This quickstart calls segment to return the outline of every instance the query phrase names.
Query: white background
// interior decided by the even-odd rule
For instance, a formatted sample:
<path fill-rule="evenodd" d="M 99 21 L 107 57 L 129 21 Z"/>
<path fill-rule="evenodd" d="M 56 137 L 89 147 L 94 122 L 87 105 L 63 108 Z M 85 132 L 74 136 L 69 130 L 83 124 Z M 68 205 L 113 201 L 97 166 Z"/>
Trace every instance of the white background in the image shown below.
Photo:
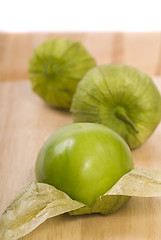
<path fill-rule="evenodd" d="M 110 0 L 59 0 L 0 0 L 0 31 L 11 32 L 54 31 L 127 31 L 131 32 L 136 31 L 161 31 L 161 0 Z"/>

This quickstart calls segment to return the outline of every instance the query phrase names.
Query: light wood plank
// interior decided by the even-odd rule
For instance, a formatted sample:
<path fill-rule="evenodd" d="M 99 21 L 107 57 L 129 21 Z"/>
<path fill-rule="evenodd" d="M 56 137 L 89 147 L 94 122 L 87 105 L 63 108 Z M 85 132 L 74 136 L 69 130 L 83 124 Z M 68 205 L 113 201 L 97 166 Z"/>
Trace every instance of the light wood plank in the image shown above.
<path fill-rule="evenodd" d="M 26 185 L 31 180 L 36 157 L 40 148 L 44 142 L 55 130 L 64 125 L 72 122 L 72 118 L 70 113 L 63 111 L 56 110 L 47 106 L 31 91 L 30 81 L 0 82 L 0 151 L 1 155 L 0 160 L 0 216 L 18 190 Z M 117 240 L 160 240 L 161 232 L 160 224 L 161 220 L 161 198 L 132 198 L 127 205 L 118 211 L 110 215 L 104 216 L 94 214 L 89 216 L 70 216 L 67 214 L 54 218 L 48 220 L 31 233 L 22 239 L 24 240 L 50 240 L 54 239 L 65 240 L 92 240 L 100 239 L 104 240 L 108 239 Z M 136 167 L 145 167 L 155 169 L 161 169 L 161 149 L 160 145 L 161 137 L 161 123 L 145 144 L 132 153 Z M 156 78 L 155 81 L 161 92 L 161 78 Z"/>
<path fill-rule="evenodd" d="M 33 52 L 34 48 L 41 44 L 47 39 L 56 37 L 61 36 L 78 41 L 82 42 L 89 51 L 95 58 L 98 65 L 104 64 L 115 63 L 120 63 L 134 66 L 138 68 L 148 74 L 152 76 L 161 76 L 161 33 L 122 33 L 104 32 L 100 33 L 96 32 L 97 33 L 43 33 L 5 34 L 0 33 L 0 81 L 15 80 L 20 80 L 28 78 L 28 68 L 29 60 Z"/>

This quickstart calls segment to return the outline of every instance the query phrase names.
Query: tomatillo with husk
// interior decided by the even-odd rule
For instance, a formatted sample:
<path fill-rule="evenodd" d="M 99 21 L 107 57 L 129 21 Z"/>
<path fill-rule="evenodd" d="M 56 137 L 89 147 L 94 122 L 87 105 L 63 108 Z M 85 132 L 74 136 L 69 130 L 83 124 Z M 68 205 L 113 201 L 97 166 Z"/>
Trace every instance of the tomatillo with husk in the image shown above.
<path fill-rule="evenodd" d="M 94 122 L 103 124 L 117 132 L 128 144 L 131 149 L 135 149 L 145 142 L 153 132 L 161 120 L 161 95 L 151 78 L 147 75 L 134 67 L 118 64 L 110 64 L 96 67 L 88 71 L 84 78 L 80 81 L 78 85 L 72 101 L 71 110 L 73 116 L 74 122 Z"/>
<path fill-rule="evenodd" d="M 37 182 L 53 185 L 55 188 L 64 192 L 73 199 L 83 203 L 90 207 L 91 207 L 97 198 L 105 193 L 124 175 L 133 169 L 133 162 L 130 150 L 126 143 L 117 133 L 103 125 L 94 123 L 74 123 L 65 126 L 56 131 L 43 145 L 38 155 L 35 167 L 35 173 Z M 122 196 L 111 197 L 109 195 L 109 205 L 106 199 L 106 210 L 107 208 L 109 213 L 113 208 L 113 211 L 125 204 L 130 197 Z M 78 214 L 82 214 L 91 212 L 89 207 L 82 212 L 79 210 Z M 117 205 L 117 208 L 113 207 Z M 102 209 L 99 206 L 98 209 Z"/>
<path fill-rule="evenodd" d="M 94 58 L 90 54 L 84 46 L 79 42 L 59 37 L 60 38 L 50 39 L 46 41 L 37 47 L 34 51 L 29 63 L 29 78 L 31 82 L 33 91 L 39 95 L 45 102 L 51 106 L 62 109 L 69 109 L 71 104 L 72 98 L 76 88 L 77 84 L 83 77 L 88 70 L 96 65 Z"/>

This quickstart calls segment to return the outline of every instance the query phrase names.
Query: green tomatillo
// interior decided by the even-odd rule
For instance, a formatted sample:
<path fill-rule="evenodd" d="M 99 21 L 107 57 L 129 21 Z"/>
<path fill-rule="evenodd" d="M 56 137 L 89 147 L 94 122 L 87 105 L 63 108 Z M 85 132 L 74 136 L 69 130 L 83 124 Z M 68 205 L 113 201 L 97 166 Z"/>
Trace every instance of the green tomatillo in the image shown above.
<path fill-rule="evenodd" d="M 78 84 L 76 91 L 74 95 L 71 107 L 71 111 L 73 115 L 74 122 L 94 122 L 103 124 L 117 132 L 128 144 L 131 149 L 135 149 L 145 142 L 147 139 L 153 132 L 161 120 L 161 95 L 150 77 L 137 69 L 129 66 L 116 64 L 111 64 L 109 65 L 104 65 L 91 69 Z"/>
<path fill-rule="evenodd" d="M 56 131 L 43 145 L 38 155 L 35 168 L 36 181 L 49 184 L 64 192 L 73 199 L 83 203 L 90 207 L 95 200 L 106 192 L 125 174 L 133 169 L 133 163 L 130 150 L 125 141 L 115 132 L 100 124 L 92 123 L 74 123 L 65 126 Z M 125 195 L 126 201 L 122 201 L 121 205 L 128 201 Z M 117 196 L 121 198 L 123 196 Z"/>
<path fill-rule="evenodd" d="M 57 38 L 55 39 L 51 39 L 46 41 L 36 48 L 30 60 L 29 67 L 29 77 L 31 81 L 33 91 L 39 95 L 46 103 L 57 108 L 64 109 L 69 109 L 71 104 L 72 98 L 76 88 L 77 84 L 83 77 L 88 70 L 96 65 L 94 58 L 90 54 L 81 43 L 63 38 Z"/>
<path fill-rule="evenodd" d="M 47 219 L 55 217 L 65 213 L 72 215 L 90 214 L 94 213 L 109 214 L 119 209 L 132 197 L 156 197 L 161 196 L 161 171 L 147 168 L 139 168 L 133 169 L 133 162 L 131 157 L 131 153 L 127 144 L 117 133 L 103 125 L 95 123 L 74 123 L 65 126 L 56 131 L 43 145 L 38 155 L 35 167 L 36 183 L 35 180 L 19 191 L 13 200 L 4 212 L 0 221 L 0 239 L 4 240 L 11 239 L 16 240 L 21 238 L 33 230 Z M 126 210 L 122 212 L 122 216 L 126 216 Z"/>

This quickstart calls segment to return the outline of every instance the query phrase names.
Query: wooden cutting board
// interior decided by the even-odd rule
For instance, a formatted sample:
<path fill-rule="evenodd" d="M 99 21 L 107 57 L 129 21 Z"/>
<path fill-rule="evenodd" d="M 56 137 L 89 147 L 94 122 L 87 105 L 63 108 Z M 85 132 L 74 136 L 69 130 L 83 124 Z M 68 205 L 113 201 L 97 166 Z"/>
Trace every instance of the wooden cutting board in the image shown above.
<path fill-rule="evenodd" d="M 72 122 L 72 118 L 70 113 L 53 109 L 44 104 L 42 100 L 37 97 L 31 90 L 30 83 L 27 81 L 9 82 L 0 83 L 0 194 L 0 216 L 19 189 L 27 185 L 32 178 L 35 161 L 39 150 L 44 142 L 55 130 L 64 125 Z M 110 215 L 103 216 L 98 214 L 86 216 L 70 216 L 66 214 L 48 220 L 42 224 L 35 230 L 22 239 L 25 240 L 85 240 L 105 239 L 118 240 L 161 240 L 161 197 L 153 198 L 139 198 L 133 197 L 125 207 Z M 161 123 L 145 144 L 138 149 L 132 152 L 135 164 L 135 167 L 145 167 L 155 169 L 161 169 Z M 161 92 L 161 78 L 156 78 L 155 81 Z"/>
<path fill-rule="evenodd" d="M 28 79 L 28 64 L 31 57 L 35 48 L 41 44 L 48 39 L 53 38 L 60 37 L 64 37 L 76 41 L 80 41 L 87 49 L 96 60 L 97 65 L 113 63 L 118 63 L 127 64 L 138 68 L 144 72 L 152 76 L 161 76 L 161 32 L 141 32 L 143 33 L 110 32 L 86 32 L 82 33 L 78 32 L 69 32 L 33 33 L 0 33 L 0 81 L 17 80 Z"/>

